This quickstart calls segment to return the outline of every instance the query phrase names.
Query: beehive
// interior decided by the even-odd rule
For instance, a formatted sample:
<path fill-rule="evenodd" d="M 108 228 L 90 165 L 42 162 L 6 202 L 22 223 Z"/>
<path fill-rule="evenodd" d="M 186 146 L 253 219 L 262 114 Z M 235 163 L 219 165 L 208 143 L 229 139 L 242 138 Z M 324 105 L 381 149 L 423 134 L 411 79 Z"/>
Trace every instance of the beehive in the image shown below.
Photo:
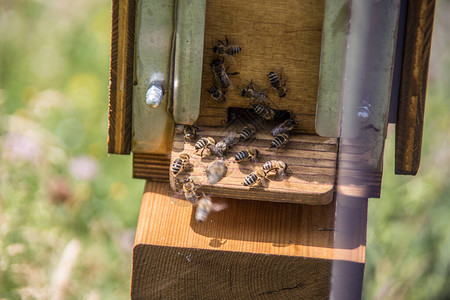
<path fill-rule="evenodd" d="M 213 185 L 208 183 L 204 173 L 209 163 L 220 158 L 209 155 L 203 158 L 193 153 L 193 144 L 185 143 L 182 130 L 175 130 L 175 134 L 172 152 L 172 161 L 182 152 L 191 153 L 191 160 L 194 165 L 194 171 L 188 174 L 195 182 L 202 185 L 202 190 L 215 195 L 236 198 L 316 204 L 326 204 L 331 201 L 334 187 L 337 151 L 337 139 L 319 137 L 315 131 L 315 116 L 319 75 L 319 69 L 323 16 L 323 1 L 268 1 L 264 4 L 258 2 L 241 4 L 236 1 L 209 1 L 206 7 L 206 16 L 200 113 L 197 123 L 203 131 L 199 132 L 202 137 L 212 136 L 218 142 L 231 132 L 235 132 L 253 120 L 233 120 L 229 119 L 230 109 L 242 110 L 251 108 L 252 102 L 240 95 L 241 89 L 247 87 L 252 79 L 258 89 L 264 89 L 269 97 L 269 107 L 295 115 L 297 126 L 291 134 L 291 140 L 284 149 L 268 151 L 273 137 L 270 133 L 271 129 L 286 118 L 271 122 L 266 122 L 258 128 L 255 139 L 236 145 L 230 149 L 224 159 L 228 167 L 228 172 L 225 178 Z M 213 50 L 213 46 L 227 37 L 231 44 L 239 45 L 243 50 L 232 58 L 225 57 L 224 64 L 230 72 L 239 72 L 239 75 L 231 76 L 232 86 L 227 92 L 225 102 L 217 102 L 207 92 L 210 87 L 214 85 L 214 77 L 209 64 L 217 57 Z M 243 187 L 242 182 L 249 174 L 262 166 L 264 162 L 273 159 L 282 160 L 288 164 L 291 173 L 289 177 L 269 176 L 268 186 Z M 271 87 L 267 76 L 271 72 L 275 72 L 287 80 L 286 86 L 289 90 L 286 97 L 280 98 Z M 261 154 L 256 162 L 249 161 L 238 164 L 233 162 L 237 152 L 249 148 L 257 148 Z"/>

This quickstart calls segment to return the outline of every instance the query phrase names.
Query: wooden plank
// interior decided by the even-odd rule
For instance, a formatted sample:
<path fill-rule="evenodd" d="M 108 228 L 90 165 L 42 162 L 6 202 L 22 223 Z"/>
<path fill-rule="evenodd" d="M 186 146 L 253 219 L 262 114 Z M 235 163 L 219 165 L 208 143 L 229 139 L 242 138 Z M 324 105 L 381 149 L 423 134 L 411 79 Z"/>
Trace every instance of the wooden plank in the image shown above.
<path fill-rule="evenodd" d="M 231 252 L 226 255 L 218 251 L 166 247 L 147 245 L 139 245 L 134 248 L 133 255 L 133 275 L 131 294 L 131 299 L 277 299 L 328 299 L 331 277 L 326 275 L 331 274 L 332 264 L 330 260 L 314 259 L 306 260 L 302 257 L 277 256 L 251 253 Z M 152 259 L 152 268 L 147 267 L 149 258 Z"/>
<path fill-rule="evenodd" d="M 422 140 L 428 69 L 434 16 L 435 0 L 421 0 L 417 1 L 408 1 L 404 52 L 403 55 L 402 76 L 401 80 L 396 129 L 395 174 L 416 175 L 418 171 L 420 163 Z"/>
<path fill-rule="evenodd" d="M 168 182 L 169 178 L 169 169 L 170 159 L 168 155 L 164 155 L 141 153 L 133 153 L 133 178 L 138 178 L 156 181 Z"/>
<path fill-rule="evenodd" d="M 133 76 L 134 58 L 134 48 L 135 10 L 136 0 L 112 0 L 112 22 L 111 45 L 110 80 L 109 90 L 108 137 L 107 143 L 108 147 L 108 153 L 117 154 L 129 154 L 131 149 L 131 128 Z"/>
<path fill-rule="evenodd" d="M 202 158 L 197 154 L 195 154 L 194 143 L 185 143 L 183 133 L 175 133 L 172 154 L 172 161 L 178 157 L 182 152 L 187 153 L 191 156 L 190 161 L 194 166 L 192 171 L 180 173 L 176 179 L 171 178 L 174 187 L 176 182 L 186 177 L 190 177 L 196 183 L 201 185 L 201 189 L 206 193 L 218 196 L 234 198 L 312 204 L 327 204 L 331 202 L 334 188 L 337 153 L 337 142 L 335 138 L 325 138 L 317 136 L 300 135 L 292 134 L 290 141 L 284 149 L 268 151 L 268 149 L 273 139 L 269 129 L 256 132 L 256 139 L 232 147 L 224 158 L 228 171 L 225 177 L 220 181 L 213 185 L 209 183 L 205 174 L 208 165 L 219 158 L 212 155 L 207 155 Z M 274 159 L 281 160 L 288 164 L 290 175 L 283 178 L 278 178 L 274 175 L 269 177 L 269 183 L 267 187 L 260 186 L 250 187 L 245 187 L 242 183 L 247 176 L 268 161 Z M 234 158 L 237 153 L 250 147 L 258 149 L 261 153 L 256 163 L 250 161 L 239 163 L 234 163 Z M 229 131 L 214 127 L 202 127 L 202 136 L 209 136 L 219 141 L 228 136 Z"/>
<path fill-rule="evenodd" d="M 252 78 L 256 85 L 266 89 L 271 99 L 270 104 L 273 108 L 290 111 L 299 116 L 302 120 L 298 127 L 303 133 L 315 134 L 314 119 L 316 109 L 319 74 L 319 70 L 324 1 L 304 0 L 299 1 L 271 0 L 242 2 L 238 0 L 222 1 L 215 1 L 209 0 L 206 7 L 206 16 L 201 105 L 201 109 L 198 124 L 208 126 L 222 126 L 226 123 L 227 107 L 246 108 L 250 107 L 249 101 L 239 95 L 239 87 L 246 87 Z M 232 78 L 234 89 L 229 89 L 227 93 L 227 99 L 225 103 L 218 103 L 210 97 L 207 91 L 213 84 L 214 80 L 210 65 L 215 56 L 212 50 L 217 40 L 224 40 L 227 35 L 231 42 L 239 45 L 243 50 L 231 60 L 226 60 L 225 64 L 230 66 L 229 72 L 241 72 Z M 286 97 L 281 99 L 271 90 L 267 75 L 271 71 L 279 73 L 282 69 L 284 78 L 288 78 L 287 87 L 289 91 Z M 224 111 L 217 115 L 218 108 Z M 208 117 L 216 115 L 216 119 Z M 303 114 L 308 118 L 302 118 Z"/>
<path fill-rule="evenodd" d="M 312 298 L 327 298 L 331 275 L 330 260 L 336 261 L 342 264 L 360 265 L 363 270 L 365 251 L 365 225 L 368 205 L 359 205 L 357 209 L 352 208 L 352 222 L 351 235 L 344 243 L 335 244 L 333 227 L 336 207 L 334 201 L 330 204 L 317 206 L 282 203 L 215 198 L 214 201 L 226 202 L 227 209 L 212 214 L 205 223 L 196 223 L 193 206 L 186 201 L 171 197 L 169 185 L 165 183 L 147 182 L 143 198 L 136 234 L 133 256 L 132 299 L 160 298 L 165 295 L 169 298 L 186 298 L 185 294 L 193 298 L 228 298 L 232 296 L 249 299 Z"/>

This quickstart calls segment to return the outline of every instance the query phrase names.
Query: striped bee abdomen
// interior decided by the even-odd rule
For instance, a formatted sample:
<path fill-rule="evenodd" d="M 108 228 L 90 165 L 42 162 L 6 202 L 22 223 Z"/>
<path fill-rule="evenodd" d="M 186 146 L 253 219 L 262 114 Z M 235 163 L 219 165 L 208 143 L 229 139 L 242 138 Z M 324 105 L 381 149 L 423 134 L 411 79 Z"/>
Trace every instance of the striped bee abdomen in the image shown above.
<path fill-rule="evenodd" d="M 254 134 L 254 130 L 253 129 L 248 127 L 245 127 L 240 131 L 239 135 L 240 141 L 244 141 L 248 139 Z"/>
<path fill-rule="evenodd" d="M 232 55 L 230 56 L 235 55 L 241 52 L 241 47 L 237 45 L 229 45 L 226 49 L 226 54 L 230 55 Z"/>
<path fill-rule="evenodd" d="M 275 88 L 278 88 L 280 85 L 280 80 L 277 74 L 273 72 L 270 72 L 268 75 L 269 81 L 271 85 Z"/>
<path fill-rule="evenodd" d="M 258 181 L 258 177 L 255 172 L 253 173 L 252 173 L 246 177 L 243 183 L 244 186 L 249 186 L 253 185 Z"/>
<path fill-rule="evenodd" d="M 271 161 L 267 161 L 263 166 L 262 169 L 268 171 L 272 170 L 276 168 L 277 168 L 277 161 L 275 160 L 269 160 Z"/>
<path fill-rule="evenodd" d="M 173 175 L 175 176 L 180 172 L 183 167 L 183 160 L 179 158 L 176 158 L 173 162 L 171 170 Z"/>
<path fill-rule="evenodd" d="M 243 160 L 249 157 L 250 155 L 248 151 L 246 150 L 244 150 L 236 154 L 235 158 L 235 162 L 236 161 L 238 162 Z"/>
<path fill-rule="evenodd" d="M 278 135 L 277 135 L 272 142 L 270 148 L 280 148 L 286 145 L 289 140 L 289 135 L 285 133 L 283 133 Z"/>
<path fill-rule="evenodd" d="M 205 148 L 206 144 L 207 146 L 207 142 L 206 138 L 203 138 L 199 139 L 196 143 L 194 147 L 195 147 L 195 150 L 199 150 Z"/>
<path fill-rule="evenodd" d="M 244 150 L 238 153 L 237 154 L 235 157 L 235 161 L 238 162 L 239 162 L 245 159 L 254 159 L 259 155 L 259 151 L 256 149 L 252 148 L 250 149 Z"/>
<path fill-rule="evenodd" d="M 253 104 L 254 111 L 260 116 L 267 120 L 271 120 L 274 118 L 275 112 L 270 108 L 263 105 L 257 104 Z"/>

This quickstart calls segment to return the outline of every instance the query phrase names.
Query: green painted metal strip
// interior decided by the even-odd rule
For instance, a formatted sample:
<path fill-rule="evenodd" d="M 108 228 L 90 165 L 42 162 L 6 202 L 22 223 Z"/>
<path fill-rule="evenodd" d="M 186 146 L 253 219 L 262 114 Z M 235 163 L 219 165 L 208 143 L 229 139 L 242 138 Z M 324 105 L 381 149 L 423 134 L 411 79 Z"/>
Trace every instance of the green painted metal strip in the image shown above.
<path fill-rule="evenodd" d="M 206 4 L 206 0 L 187 1 L 181 0 L 177 2 L 176 31 L 173 84 L 173 116 L 176 123 L 185 124 L 193 124 L 197 120 L 200 110 L 200 100 L 201 92 L 203 55 L 204 35 Z"/>
<path fill-rule="evenodd" d="M 316 116 L 316 131 L 319 135 L 327 137 L 335 137 L 339 136 L 341 119 L 342 97 L 342 87 L 345 68 L 345 55 L 350 14 L 350 5 L 349 0 L 327 0 L 325 3 L 321 57 L 320 77 Z"/>
<path fill-rule="evenodd" d="M 150 153 L 161 154 L 170 152 L 171 144 L 167 141 L 167 137 L 173 135 L 173 130 L 174 126 L 172 117 L 167 111 L 169 76 L 174 18 L 174 0 L 148 0 L 144 1 L 140 0 L 137 7 L 136 21 L 135 74 L 135 85 L 133 91 L 133 126 L 132 151 L 136 153 Z M 155 108 L 146 103 L 146 93 L 155 79 L 163 82 L 164 97 L 160 105 Z"/>

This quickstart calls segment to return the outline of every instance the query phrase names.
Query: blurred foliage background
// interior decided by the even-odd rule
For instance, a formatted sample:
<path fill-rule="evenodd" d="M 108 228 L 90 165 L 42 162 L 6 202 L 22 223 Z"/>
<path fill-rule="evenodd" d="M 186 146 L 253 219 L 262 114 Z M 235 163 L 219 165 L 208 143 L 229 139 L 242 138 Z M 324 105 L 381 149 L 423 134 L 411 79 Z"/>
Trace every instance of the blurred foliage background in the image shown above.
<path fill-rule="evenodd" d="M 8 0 L 0 2 L 0 88 L 0 146 L 1 150 L 0 177 L 0 299 L 48 299 L 58 293 L 65 294 L 65 299 L 128 299 L 130 286 L 131 252 L 144 184 L 142 180 L 132 180 L 131 158 L 127 156 L 108 156 L 106 147 L 111 17 L 111 1 L 69 0 Z"/>
<path fill-rule="evenodd" d="M 69 299 L 128 299 L 129 295 L 132 246 L 144 181 L 131 179 L 131 159 L 127 156 L 107 156 L 106 145 L 110 42 L 110 1 L 106 0 L 2 0 L 0 4 L 0 291 L 0 299 L 48 299 L 57 295 Z M 449 178 L 450 152 L 450 101 L 450 35 L 450 1 L 438 1 L 434 31 L 425 124 L 422 166 L 417 177 L 394 176 L 394 131 L 390 129 L 386 147 L 382 198 L 370 200 L 364 299 L 450 299 L 450 184 Z"/>

